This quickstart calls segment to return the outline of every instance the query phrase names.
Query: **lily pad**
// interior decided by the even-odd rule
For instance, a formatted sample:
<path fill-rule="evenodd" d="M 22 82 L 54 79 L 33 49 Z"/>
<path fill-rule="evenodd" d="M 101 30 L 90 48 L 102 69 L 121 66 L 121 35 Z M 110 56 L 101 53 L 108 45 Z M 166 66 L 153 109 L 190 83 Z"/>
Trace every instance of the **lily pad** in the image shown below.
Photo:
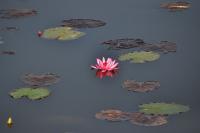
<path fill-rule="evenodd" d="M 18 31 L 20 29 L 16 27 L 2 27 L 4 28 L 0 28 L 0 31 Z"/>
<path fill-rule="evenodd" d="M 35 16 L 37 13 L 37 11 L 33 9 L 7 9 L 5 10 L 0 10 L 0 18 L 5 19 L 19 18 L 24 17 L 31 16 Z"/>
<path fill-rule="evenodd" d="M 130 62 L 135 63 L 142 63 L 158 60 L 160 58 L 160 54 L 159 54 L 155 52 L 149 51 L 150 52 L 143 51 L 137 52 L 139 51 L 134 51 L 136 52 L 128 53 L 120 55 L 118 59 L 121 61 L 125 61 L 130 60 Z"/>
<path fill-rule="evenodd" d="M 152 91 L 159 88 L 160 86 L 160 85 L 159 81 L 152 81 L 138 82 L 134 80 L 126 80 L 125 82 L 124 80 L 123 87 L 128 89 L 129 91 L 140 92 L 147 92 Z"/>
<path fill-rule="evenodd" d="M 22 77 L 22 81 L 27 84 L 33 86 L 46 86 L 51 85 L 58 82 L 60 78 L 61 77 L 57 75 L 52 73 L 49 73 L 45 74 L 39 74 L 41 75 L 33 74 L 27 74 Z"/>
<path fill-rule="evenodd" d="M 83 36 L 84 34 L 85 36 L 85 33 L 77 31 L 70 27 L 58 27 L 54 28 L 51 28 L 44 30 L 41 36 L 42 38 L 49 39 L 62 40 L 60 41 L 72 40 L 77 39 Z"/>
<path fill-rule="evenodd" d="M 141 47 L 142 50 L 147 51 L 153 51 L 167 53 L 172 52 L 176 52 L 177 48 L 176 45 L 177 44 L 172 42 L 166 41 L 162 41 L 158 44 L 146 44 Z"/>
<path fill-rule="evenodd" d="M 35 100 L 42 99 L 49 96 L 50 95 L 50 91 L 48 89 L 44 88 L 33 88 L 35 89 L 31 88 L 19 88 L 21 89 L 17 89 L 11 92 L 10 91 L 10 96 L 14 98 L 15 99 L 19 99 L 23 97 L 26 97 L 31 100 Z"/>
<path fill-rule="evenodd" d="M 130 120 L 131 116 L 130 118 L 131 113 L 125 112 L 123 112 L 119 110 L 110 109 L 108 110 L 104 110 L 96 114 L 95 116 L 97 119 L 111 121 L 115 122 L 119 121 L 123 121 Z"/>
<path fill-rule="evenodd" d="M 15 51 L 0 51 L 0 55 L 14 55 L 15 53 Z"/>
<path fill-rule="evenodd" d="M 69 20 L 65 20 L 61 21 L 63 22 L 62 26 L 72 27 L 77 28 L 93 28 L 100 27 L 106 25 L 106 23 L 100 20 L 86 19 L 70 19 Z"/>
<path fill-rule="evenodd" d="M 154 116 L 150 115 L 146 115 L 142 113 L 133 113 L 132 115 L 132 119 L 130 121 L 131 123 L 142 126 L 159 126 L 163 125 L 167 123 L 167 120 L 165 116 L 153 115 Z"/>
<path fill-rule="evenodd" d="M 104 45 L 108 45 L 109 46 L 108 49 L 115 50 L 125 49 L 136 48 L 143 46 L 145 43 L 142 39 L 124 38 L 120 39 L 110 40 L 103 42 Z"/>
<path fill-rule="evenodd" d="M 149 104 L 143 104 L 139 106 L 140 110 L 139 111 L 146 114 L 161 115 L 171 115 L 180 113 L 189 111 L 191 109 L 187 106 L 173 103 L 151 103 Z"/>
<path fill-rule="evenodd" d="M 171 11 L 178 11 L 185 10 L 189 8 L 190 8 L 191 4 L 187 2 L 179 1 L 180 2 L 175 2 L 165 3 L 161 4 L 161 8 L 169 9 Z"/>

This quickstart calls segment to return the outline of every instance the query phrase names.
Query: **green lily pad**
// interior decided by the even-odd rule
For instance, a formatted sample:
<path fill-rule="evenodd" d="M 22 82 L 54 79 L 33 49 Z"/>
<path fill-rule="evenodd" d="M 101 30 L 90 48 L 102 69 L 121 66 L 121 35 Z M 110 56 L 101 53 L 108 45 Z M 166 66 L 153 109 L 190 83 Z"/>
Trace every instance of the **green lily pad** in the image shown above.
<path fill-rule="evenodd" d="M 50 91 L 48 89 L 44 88 L 19 88 L 21 89 L 17 89 L 11 92 L 10 91 L 10 96 L 14 98 L 15 99 L 19 99 L 23 97 L 26 97 L 31 100 L 35 100 L 42 99 L 50 95 Z"/>
<path fill-rule="evenodd" d="M 139 106 L 140 110 L 139 111 L 146 114 L 161 115 L 171 115 L 180 113 L 189 111 L 191 109 L 187 106 L 173 103 L 150 103 L 148 104 L 143 104 Z"/>
<path fill-rule="evenodd" d="M 72 40 L 77 39 L 83 36 L 84 34 L 85 36 L 85 33 L 77 31 L 70 27 L 58 27 L 54 28 L 51 28 L 44 30 L 41 36 L 42 38 L 49 39 L 62 40 L 60 41 Z"/>
<path fill-rule="evenodd" d="M 121 61 L 125 61 L 130 60 L 130 62 L 135 63 L 143 63 L 147 62 L 154 61 L 160 58 L 160 54 L 159 54 L 155 52 L 149 51 L 150 52 L 140 51 L 141 52 L 135 51 L 137 52 L 128 53 L 120 55 L 118 59 Z"/>

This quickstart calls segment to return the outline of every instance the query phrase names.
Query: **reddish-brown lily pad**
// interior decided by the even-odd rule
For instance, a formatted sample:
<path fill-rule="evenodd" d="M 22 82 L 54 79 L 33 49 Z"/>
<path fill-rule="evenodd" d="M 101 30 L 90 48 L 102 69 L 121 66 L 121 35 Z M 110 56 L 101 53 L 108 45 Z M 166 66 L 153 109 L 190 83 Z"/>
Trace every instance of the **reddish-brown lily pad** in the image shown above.
<path fill-rule="evenodd" d="M 160 86 L 160 85 L 159 81 L 150 81 L 140 82 L 133 80 L 126 80 L 125 82 L 124 80 L 123 87 L 123 88 L 127 88 L 129 91 L 140 92 L 147 92 L 152 91 L 159 88 Z"/>
<path fill-rule="evenodd" d="M 108 49 L 117 50 L 124 49 L 137 48 L 142 46 L 146 43 L 141 39 L 126 38 L 122 38 L 122 39 L 109 40 L 102 43 L 102 44 L 110 46 L 108 48 Z"/>
<path fill-rule="evenodd" d="M 22 77 L 22 81 L 27 84 L 33 86 L 47 86 L 52 84 L 57 83 L 60 78 L 61 77 L 55 74 L 49 73 L 46 74 L 40 74 L 42 75 L 33 74 L 27 74 Z"/>
<path fill-rule="evenodd" d="M 98 119 L 102 120 L 113 121 L 113 122 L 122 121 L 130 120 L 131 113 L 125 112 L 123 112 L 119 110 L 110 109 L 108 110 L 104 110 L 98 113 L 96 113 L 95 117 Z"/>
<path fill-rule="evenodd" d="M 189 8 L 190 8 L 191 4 L 187 2 L 181 1 L 177 2 L 165 3 L 161 4 L 161 8 L 169 9 L 171 11 L 178 11 L 185 10 Z"/>
<path fill-rule="evenodd" d="M 5 19 L 19 18 L 24 17 L 31 16 L 35 16 L 37 13 L 37 11 L 33 9 L 7 9 L 5 10 L 0 10 L 0 18 Z"/>
<path fill-rule="evenodd" d="M 100 27 L 106 25 L 106 23 L 100 20 L 86 19 L 70 19 L 68 20 L 63 20 L 62 23 L 63 23 L 62 26 L 64 26 L 76 28 L 95 28 Z"/>
<path fill-rule="evenodd" d="M 130 122 L 137 125 L 146 126 L 159 126 L 163 125 L 167 123 L 167 120 L 165 116 L 155 115 L 146 115 L 142 113 L 133 113 Z"/>

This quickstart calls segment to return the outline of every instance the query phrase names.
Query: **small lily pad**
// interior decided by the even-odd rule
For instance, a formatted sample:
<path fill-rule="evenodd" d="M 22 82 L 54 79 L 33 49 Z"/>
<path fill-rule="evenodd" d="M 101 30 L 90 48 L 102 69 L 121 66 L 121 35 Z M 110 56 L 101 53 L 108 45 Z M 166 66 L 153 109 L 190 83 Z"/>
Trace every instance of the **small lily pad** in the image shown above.
<path fill-rule="evenodd" d="M 115 50 L 125 49 L 136 48 L 143 46 L 145 43 L 142 39 L 124 38 L 120 39 L 110 40 L 103 42 L 104 45 L 108 45 L 109 46 L 108 49 Z"/>
<path fill-rule="evenodd" d="M 160 54 L 159 54 L 155 52 L 149 51 L 150 52 L 143 51 L 137 52 L 139 51 L 134 51 L 136 52 L 128 53 L 120 55 L 118 59 L 121 61 L 125 61 L 130 60 L 130 62 L 135 63 L 142 63 L 158 60 L 160 58 Z"/>
<path fill-rule="evenodd" d="M 131 116 L 130 118 L 131 113 L 125 112 L 119 111 L 121 110 L 108 109 L 110 110 L 104 110 L 96 114 L 95 116 L 97 119 L 111 121 L 115 122 L 118 121 L 123 121 L 130 120 Z"/>
<path fill-rule="evenodd" d="M 61 77 L 57 75 L 52 73 L 49 73 L 45 74 L 39 74 L 41 75 L 37 74 L 27 74 L 22 77 L 22 81 L 27 84 L 33 86 L 46 86 L 54 84 L 58 82 L 60 78 Z"/>
<path fill-rule="evenodd" d="M 10 91 L 10 96 L 14 98 L 15 99 L 19 99 L 23 97 L 26 97 L 31 100 L 35 100 L 42 99 L 49 96 L 50 95 L 50 91 L 48 89 L 44 88 L 19 88 L 21 89 L 17 89 L 11 92 Z"/>
<path fill-rule="evenodd" d="M 142 126 L 159 126 L 163 125 L 167 123 L 167 120 L 165 116 L 153 115 L 148 115 L 141 113 L 133 113 L 132 115 L 132 119 L 130 121 L 131 123 Z"/>
<path fill-rule="evenodd" d="M 35 16 L 37 13 L 37 11 L 33 9 L 7 9 L 5 10 L 0 10 L 0 18 L 5 19 L 19 18 L 24 17 L 31 16 Z"/>
<path fill-rule="evenodd" d="M 61 41 L 72 40 L 77 39 L 83 36 L 84 34 L 85 36 L 85 33 L 77 31 L 70 27 L 58 27 L 54 28 L 51 28 L 44 30 L 41 36 L 42 38 L 49 39 L 59 40 Z"/>
<path fill-rule="evenodd" d="M 125 82 L 124 80 L 123 87 L 128 89 L 129 91 L 140 92 L 147 92 L 152 91 L 159 88 L 160 86 L 160 85 L 159 81 L 152 81 L 138 82 L 134 80 L 126 80 Z"/>
<path fill-rule="evenodd" d="M 146 114 L 161 115 L 171 115 L 180 113 L 189 111 L 191 109 L 187 106 L 173 103 L 150 103 L 148 104 L 143 104 L 139 106 L 140 110 L 139 111 Z"/>
<path fill-rule="evenodd" d="M 191 4 L 187 2 L 179 1 L 180 2 L 175 2 L 165 3 L 161 4 L 161 8 L 169 9 L 171 11 L 178 11 L 185 10 L 189 8 L 190 8 Z"/>
<path fill-rule="evenodd" d="M 61 21 L 63 22 L 62 26 L 72 27 L 77 28 L 95 28 L 100 27 L 106 25 L 106 23 L 100 20 L 88 19 L 70 19 L 69 20 L 65 20 Z"/>

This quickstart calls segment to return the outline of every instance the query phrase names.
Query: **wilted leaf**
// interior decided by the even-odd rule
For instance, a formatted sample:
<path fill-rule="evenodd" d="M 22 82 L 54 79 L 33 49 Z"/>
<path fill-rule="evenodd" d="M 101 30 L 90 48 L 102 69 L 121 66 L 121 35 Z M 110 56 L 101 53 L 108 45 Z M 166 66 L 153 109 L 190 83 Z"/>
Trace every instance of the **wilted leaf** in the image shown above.
<path fill-rule="evenodd" d="M 70 19 L 69 20 L 65 20 L 61 21 L 63 22 L 62 26 L 72 27 L 77 28 L 93 28 L 100 27 L 106 25 L 106 23 L 100 20 L 86 19 Z"/>
<path fill-rule="evenodd" d="M 33 88 L 35 89 L 31 88 L 19 88 L 21 89 L 17 89 L 11 92 L 10 91 L 10 96 L 14 98 L 15 99 L 19 99 L 23 97 L 26 97 L 31 100 L 36 100 L 44 98 L 50 95 L 50 91 L 48 89 L 44 88 Z"/>
<path fill-rule="evenodd" d="M 160 86 L 160 85 L 159 81 L 152 81 L 138 82 L 134 80 L 126 80 L 125 82 L 124 80 L 123 87 L 128 89 L 130 91 L 141 92 L 145 92 L 152 91 L 159 88 Z"/>
<path fill-rule="evenodd" d="M 146 115 L 142 113 L 133 113 L 132 116 L 132 120 L 131 118 L 130 122 L 137 125 L 146 126 L 158 126 L 163 125 L 167 123 L 167 121 L 166 117 L 162 116 L 150 115 Z"/>
<path fill-rule="evenodd" d="M 146 114 L 162 115 L 171 115 L 180 113 L 189 111 L 190 108 L 188 106 L 172 103 L 151 103 L 149 104 L 143 104 L 139 106 L 140 110 L 139 111 Z"/>
<path fill-rule="evenodd" d="M 109 46 L 108 50 L 109 49 L 116 50 L 124 49 L 137 48 L 142 46 L 146 43 L 141 39 L 136 39 L 128 38 L 125 38 L 121 39 L 109 40 L 102 43 Z"/>
<path fill-rule="evenodd" d="M 95 115 L 96 118 L 101 120 L 114 121 L 114 122 L 119 121 L 125 121 L 130 119 L 130 117 L 131 113 L 125 112 L 123 112 L 119 110 L 109 109 L 111 110 L 104 110 L 100 112 Z"/>
<path fill-rule="evenodd" d="M 60 41 L 68 40 L 72 40 L 77 39 L 83 36 L 84 34 L 85 36 L 85 33 L 77 31 L 70 27 L 57 27 L 55 28 L 51 28 L 44 30 L 41 36 L 43 38 L 49 39 L 62 40 Z"/>
<path fill-rule="evenodd" d="M 160 58 L 160 55 L 158 53 L 150 51 L 149 52 L 141 51 L 139 52 L 135 51 L 137 52 L 128 53 L 120 55 L 118 59 L 121 61 L 126 61 L 130 60 L 130 62 L 135 63 L 143 63 L 147 62 L 154 61 Z"/>
<path fill-rule="evenodd" d="M 30 16 L 35 16 L 37 13 L 37 11 L 33 9 L 9 9 L 5 10 L 0 10 L 0 18 L 7 19 L 18 18 Z"/>
<path fill-rule="evenodd" d="M 181 2 L 174 2 L 161 4 L 161 8 L 169 9 L 171 11 L 177 11 L 184 10 L 190 8 L 191 4 L 190 6 L 190 3 L 186 2 L 179 1 Z"/>
<path fill-rule="evenodd" d="M 61 77 L 57 75 L 52 73 L 48 73 L 46 74 L 39 74 L 41 75 L 33 74 L 27 74 L 22 77 L 22 81 L 27 84 L 33 86 L 47 86 L 58 82 L 60 78 Z"/>

